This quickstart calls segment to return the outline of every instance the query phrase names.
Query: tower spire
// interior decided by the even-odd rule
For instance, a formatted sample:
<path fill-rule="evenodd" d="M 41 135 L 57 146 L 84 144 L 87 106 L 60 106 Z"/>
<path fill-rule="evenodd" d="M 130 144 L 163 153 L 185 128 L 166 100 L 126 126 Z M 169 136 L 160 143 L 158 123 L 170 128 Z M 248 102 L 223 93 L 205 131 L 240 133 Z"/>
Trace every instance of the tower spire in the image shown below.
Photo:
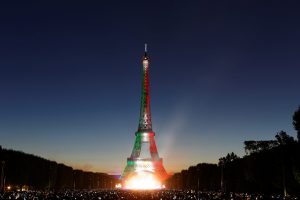
<path fill-rule="evenodd" d="M 146 58 L 147 55 L 147 43 L 145 43 L 145 46 L 144 49 L 145 47 L 144 52 Z"/>

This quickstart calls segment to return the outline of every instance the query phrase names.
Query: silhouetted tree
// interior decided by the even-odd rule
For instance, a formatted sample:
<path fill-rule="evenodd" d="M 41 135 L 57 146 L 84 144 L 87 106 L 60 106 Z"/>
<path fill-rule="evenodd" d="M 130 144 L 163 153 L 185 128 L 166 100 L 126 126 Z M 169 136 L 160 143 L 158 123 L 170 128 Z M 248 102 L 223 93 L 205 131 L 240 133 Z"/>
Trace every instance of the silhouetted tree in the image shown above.
<path fill-rule="evenodd" d="M 245 152 L 247 155 L 252 153 L 257 152 L 257 148 L 256 141 L 250 140 L 252 141 L 244 141 L 244 146 Z"/>
<path fill-rule="evenodd" d="M 235 182 L 235 176 L 233 175 L 235 170 L 232 170 L 234 165 L 233 163 L 240 158 L 234 153 L 232 152 L 230 153 L 228 153 L 225 157 L 221 157 L 218 164 L 220 168 L 220 177 L 219 179 L 220 183 L 220 187 L 222 191 L 226 192 L 228 188 L 231 183 Z"/>
<path fill-rule="evenodd" d="M 278 146 L 278 141 L 274 140 L 265 140 L 263 141 L 244 141 L 244 145 L 245 153 L 248 155 L 253 153 L 257 153 L 263 151 L 269 150 L 277 146 Z"/>
<path fill-rule="evenodd" d="M 230 153 L 228 153 L 225 157 L 221 157 L 219 160 L 219 165 L 221 164 L 220 162 L 225 165 L 234 161 L 240 158 L 234 153 L 232 152 Z"/>
<path fill-rule="evenodd" d="M 279 145 L 288 145 L 294 143 L 295 141 L 293 137 L 288 135 L 285 131 L 282 130 L 276 134 L 275 137 L 276 138 Z"/>
<path fill-rule="evenodd" d="M 299 144 L 300 142 L 300 105 L 297 110 L 294 112 L 293 119 L 293 123 L 294 127 L 297 132 L 297 137 Z"/>

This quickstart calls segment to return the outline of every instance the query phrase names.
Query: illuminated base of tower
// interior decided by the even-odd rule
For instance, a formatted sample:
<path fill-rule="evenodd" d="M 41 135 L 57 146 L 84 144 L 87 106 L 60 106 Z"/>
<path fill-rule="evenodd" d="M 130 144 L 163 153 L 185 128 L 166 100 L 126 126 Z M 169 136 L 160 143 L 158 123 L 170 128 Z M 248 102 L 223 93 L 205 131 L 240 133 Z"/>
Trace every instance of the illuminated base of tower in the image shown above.
<path fill-rule="evenodd" d="M 123 188 L 128 189 L 161 189 L 164 180 L 169 177 L 163 166 L 163 160 L 159 157 L 156 146 L 154 137 L 155 133 L 152 131 L 139 131 L 135 134 L 136 136 L 134 146 L 131 157 L 127 158 L 127 164 L 122 175 L 122 182 Z M 143 152 L 148 152 L 149 154 L 144 159 Z"/>
<path fill-rule="evenodd" d="M 157 160 L 147 159 L 136 159 L 128 158 L 127 161 L 127 165 L 123 173 L 122 178 L 122 184 L 124 189 L 143 189 L 141 190 L 150 189 L 161 189 L 165 186 L 163 186 L 163 182 L 168 176 L 164 168 L 162 163 L 162 159 Z"/>

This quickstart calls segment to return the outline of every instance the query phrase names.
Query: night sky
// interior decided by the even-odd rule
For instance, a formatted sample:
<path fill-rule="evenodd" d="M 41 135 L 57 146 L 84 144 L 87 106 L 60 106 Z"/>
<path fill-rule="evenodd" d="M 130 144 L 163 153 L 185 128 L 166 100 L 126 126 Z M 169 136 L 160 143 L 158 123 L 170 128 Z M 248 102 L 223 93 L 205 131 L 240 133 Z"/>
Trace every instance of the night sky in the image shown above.
<path fill-rule="evenodd" d="M 244 155 L 243 140 L 254 140 L 273 139 L 277 131 L 284 130 L 295 138 L 296 134 L 292 125 L 292 115 L 300 104 L 300 4 L 295 1 L 253 1 L 143 1 L 78 1 L 9 1 L 0 3 L 0 146 L 20 150 L 86 170 L 114 173 L 121 173 L 131 152 L 138 124 L 141 83 L 141 60 L 144 49 L 144 43 L 148 43 L 148 50 L 150 58 L 151 104 L 153 126 L 160 155 L 164 160 L 165 167 L 168 172 L 175 172 L 201 162 L 209 162 L 216 163 L 220 157 L 232 151 L 240 156 Z"/>

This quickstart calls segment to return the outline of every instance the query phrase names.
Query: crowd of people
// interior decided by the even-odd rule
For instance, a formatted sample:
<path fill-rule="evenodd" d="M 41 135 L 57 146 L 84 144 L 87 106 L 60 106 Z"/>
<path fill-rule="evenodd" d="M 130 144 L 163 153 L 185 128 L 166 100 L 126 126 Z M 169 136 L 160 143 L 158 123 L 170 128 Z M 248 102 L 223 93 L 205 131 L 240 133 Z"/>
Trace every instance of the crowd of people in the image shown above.
<path fill-rule="evenodd" d="M 263 200 L 267 199 L 278 200 L 298 200 L 300 197 L 292 196 L 288 196 L 284 197 L 281 195 L 268 195 L 240 193 L 239 194 L 235 193 L 208 192 L 204 192 L 191 190 L 167 190 L 145 191 L 116 190 L 111 190 L 75 191 L 68 190 L 64 191 L 57 192 L 51 191 L 14 191 L 6 192 L 0 195 L 0 200 L 12 199 L 29 200 Z"/>

